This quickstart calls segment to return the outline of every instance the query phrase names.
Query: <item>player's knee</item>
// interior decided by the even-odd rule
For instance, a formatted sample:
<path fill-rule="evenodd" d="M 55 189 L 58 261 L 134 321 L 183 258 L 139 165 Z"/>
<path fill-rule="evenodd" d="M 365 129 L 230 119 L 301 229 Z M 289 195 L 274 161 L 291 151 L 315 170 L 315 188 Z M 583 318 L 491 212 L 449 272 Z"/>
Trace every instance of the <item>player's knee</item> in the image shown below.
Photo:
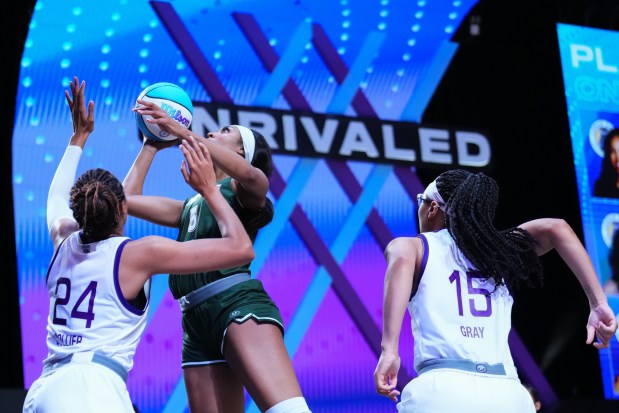
<path fill-rule="evenodd" d="M 295 397 L 283 401 L 275 405 L 266 411 L 265 413 L 311 413 L 304 397 Z"/>

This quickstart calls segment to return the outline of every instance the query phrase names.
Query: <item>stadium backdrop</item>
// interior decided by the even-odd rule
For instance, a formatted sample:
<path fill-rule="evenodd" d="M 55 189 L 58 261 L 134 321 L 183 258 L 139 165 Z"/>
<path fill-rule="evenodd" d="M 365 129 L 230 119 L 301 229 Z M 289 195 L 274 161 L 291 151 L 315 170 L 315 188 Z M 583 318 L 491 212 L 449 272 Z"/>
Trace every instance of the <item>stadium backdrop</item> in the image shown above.
<path fill-rule="evenodd" d="M 275 220 L 258 236 L 252 273 L 263 282 L 281 309 L 286 328 L 285 342 L 311 408 L 323 412 L 383 412 L 392 402 L 375 394 L 372 375 L 380 349 L 382 284 L 385 267 L 383 248 L 395 236 L 417 234 L 415 195 L 425 187 L 416 174 L 420 168 L 444 169 L 458 167 L 484 171 L 493 165 L 491 138 L 480 130 L 460 130 L 450 125 L 424 125 L 423 113 L 459 45 L 449 40 L 474 5 L 475 0 L 334 2 L 314 1 L 118 1 L 100 2 L 48 0 L 36 3 L 21 64 L 13 141 L 13 182 L 25 388 L 39 375 L 45 355 L 45 328 L 48 305 L 45 277 L 52 250 L 45 223 L 46 191 L 72 130 L 63 92 L 74 75 L 87 81 L 86 97 L 96 101 L 96 126 L 77 172 L 93 167 L 105 167 L 122 179 L 141 146 L 132 108 L 140 91 L 152 83 L 164 81 L 180 85 L 190 94 L 195 108 L 192 129 L 202 134 L 230 123 L 242 123 L 263 132 L 274 151 L 275 167 L 269 195 L 275 204 Z M 148 327 L 139 347 L 128 383 L 134 402 L 143 413 L 186 411 L 187 404 L 180 366 L 181 329 L 179 308 L 168 292 L 166 274 L 153 277 Z M 178 170 L 182 157 L 175 148 L 161 152 L 147 179 L 145 193 L 184 199 L 190 192 Z M 548 402 L 555 395 L 514 331 L 515 360 L 524 379 L 535 384 Z M 156 233 L 174 238 L 177 232 L 130 218 L 125 233 L 133 238 Z M 402 336 L 402 384 L 413 377 L 410 327 L 405 324 Z M 258 412 L 248 396 L 246 412 Z"/>

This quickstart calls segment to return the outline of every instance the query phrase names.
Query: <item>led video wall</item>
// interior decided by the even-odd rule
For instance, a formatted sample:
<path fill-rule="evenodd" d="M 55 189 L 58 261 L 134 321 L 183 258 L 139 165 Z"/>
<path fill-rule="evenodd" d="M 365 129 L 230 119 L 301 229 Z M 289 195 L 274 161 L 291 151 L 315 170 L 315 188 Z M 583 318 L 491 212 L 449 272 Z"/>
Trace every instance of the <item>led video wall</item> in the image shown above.
<path fill-rule="evenodd" d="M 619 127 L 619 32 L 562 24 L 557 27 L 574 160 L 586 247 L 608 296 L 610 306 L 619 314 L 619 291 L 614 279 L 619 280 L 619 266 L 615 265 L 616 272 L 613 277 L 612 253 L 615 242 L 615 234 L 619 228 L 619 194 L 616 177 L 618 162 L 616 155 L 612 158 L 609 153 L 619 150 L 612 142 L 605 146 L 605 138 L 609 131 Z M 619 333 L 612 339 L 610 348 L 599 351 L 602 372 L 605 398 L 619 399 Z M 606 175 L 613 176 L 609 181 Z"/>
<path fill-rule="evenodd" d="M 195 106 L 193 129 L 202 134 L 229 123 L 244 123 L 264 133 L 275 153 L 275 167 L 269 195 L 275 204 L 275 220 L 261 232 L 255 244 L 257 257 L 251 268 L 253 276 L 261 280 L 282 311 L 286 330 L 285 341 L 310 408 L 318 412 L 382 412 L 393 408 L 393 402 L 376 394 L 372 376 L 380 349 L 382 293 L 385 264 L 382 250 L 393 237 L 417 234 L 415 195 L 424 189 L 415 172 L 420 168 L 487 167 L 492 157 L 488 138 L 477 131 L 456 130 L 448 125 L 423 125 L 423 112 L 458 47 L 449 40 L 473 5 L 475 0 L 407 1 L 203 1 L 181 0 L 166 2 L 49 0 L 36 3 L 21 65 L 13 142 L 13 182 L 25 387 L 29 387 L 40 373 L 45 355 L 46 320 L 49 306 L 45 277 L 52 250 L 45 223 L 47 189 L 73 129 L 63 93 L 75 75 L 87 82 L 86 98 L 96 101 L 96 125 L 80 163 L 78 174 L 94 166 L 108 169 L 122 180 L 141 146 L 132 109 L 141 90 L 154 82 L 172 82 L 186 89 Z M 182 337 L 179 307 L 168 292 L 166 274 L 154 276 L 149 321 L 128 380 L 129 392 L 141 413 L 186 411 L 187 405 L 180 361 Z M 183 199 L 192 193 L 178 170 L 182 156 L 176 147 L 161 152 L 147 177 L 144 193 Z M 129 218 L 125 233 L 134 239 L 151 233 L 176 238 L 176 231 Z M 411 328 L 405 323 L 402 334 L 402 380 L 413 377 Z M 258 411 L 248 396 L 246 412 Z"/>

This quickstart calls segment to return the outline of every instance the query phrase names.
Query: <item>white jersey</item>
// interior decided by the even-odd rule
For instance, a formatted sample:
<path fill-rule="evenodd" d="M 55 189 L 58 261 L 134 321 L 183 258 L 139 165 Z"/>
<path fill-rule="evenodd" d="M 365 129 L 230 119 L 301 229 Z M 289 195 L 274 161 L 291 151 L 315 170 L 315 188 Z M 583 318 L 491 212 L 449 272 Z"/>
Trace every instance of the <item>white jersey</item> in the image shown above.
<path fill-rule="evenodd" d="M 128 371 L 132 368 L 134 355 L 147 321 L 146 315 L 148 310 L 150 282 L 145 285 L 146 303 L 143 309 L 137 309 L 124 298 L 120 289 L 118 274 L 118 268 L 124 245 L 131 240 L 125 237 L 112 237 L 98 242 L 82 244 L 79 231 L 73 233 L 61 244 L 53 258 L 48 271 L 47 282 L 50 299 L 50 307 L 47 328 L 48 355 L 44 362 L 58 360 L 70 354 L 87 351 L 94 351 L 111 358 L 118 362 Z"/>
<path fill-rule="evenodd" d="M 438 358 L 467 359 L 476 362 L 492 364 L 503 363 L 507 377 L 518 377 L 508 345 L 508 337 L 511 327 L 511 312 L 513 299 L 505 285 L 495 288 L 494 281 L 480 278 L 459 250 L 447 229 L 439 231 L 419 234 L 424 246 L 418 284 L 408 305 L 414 341 L 414 364 L 417 371 L 421 362 Z"/>

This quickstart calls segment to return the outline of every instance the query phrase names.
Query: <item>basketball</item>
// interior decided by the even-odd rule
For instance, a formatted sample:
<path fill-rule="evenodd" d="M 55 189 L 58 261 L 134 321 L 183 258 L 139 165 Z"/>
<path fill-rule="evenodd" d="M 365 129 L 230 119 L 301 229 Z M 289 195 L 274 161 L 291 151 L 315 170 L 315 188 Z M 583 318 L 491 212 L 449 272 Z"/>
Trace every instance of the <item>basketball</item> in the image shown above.
<path fill-rule="evenodd" d="M 189 128 L 191 124 L 193 115 L 193 107 L 191 99 L 184 89 L 175 84 L 166 82 L 158 82 L 147 87 L 139 94 L 138 99 L 155 103 L 162 109 L 168 113 L 172 118 L 185 127 Z M 178 139 L 176 137 L 160 129 L 158 125 L 147 122 L 146 119 L 153 119 L 150 115 L 141 115 L 136 112 L 135 115 L 137 124 L 140 130 L 145 137 L 158 141 L 166 141 Z"/>

